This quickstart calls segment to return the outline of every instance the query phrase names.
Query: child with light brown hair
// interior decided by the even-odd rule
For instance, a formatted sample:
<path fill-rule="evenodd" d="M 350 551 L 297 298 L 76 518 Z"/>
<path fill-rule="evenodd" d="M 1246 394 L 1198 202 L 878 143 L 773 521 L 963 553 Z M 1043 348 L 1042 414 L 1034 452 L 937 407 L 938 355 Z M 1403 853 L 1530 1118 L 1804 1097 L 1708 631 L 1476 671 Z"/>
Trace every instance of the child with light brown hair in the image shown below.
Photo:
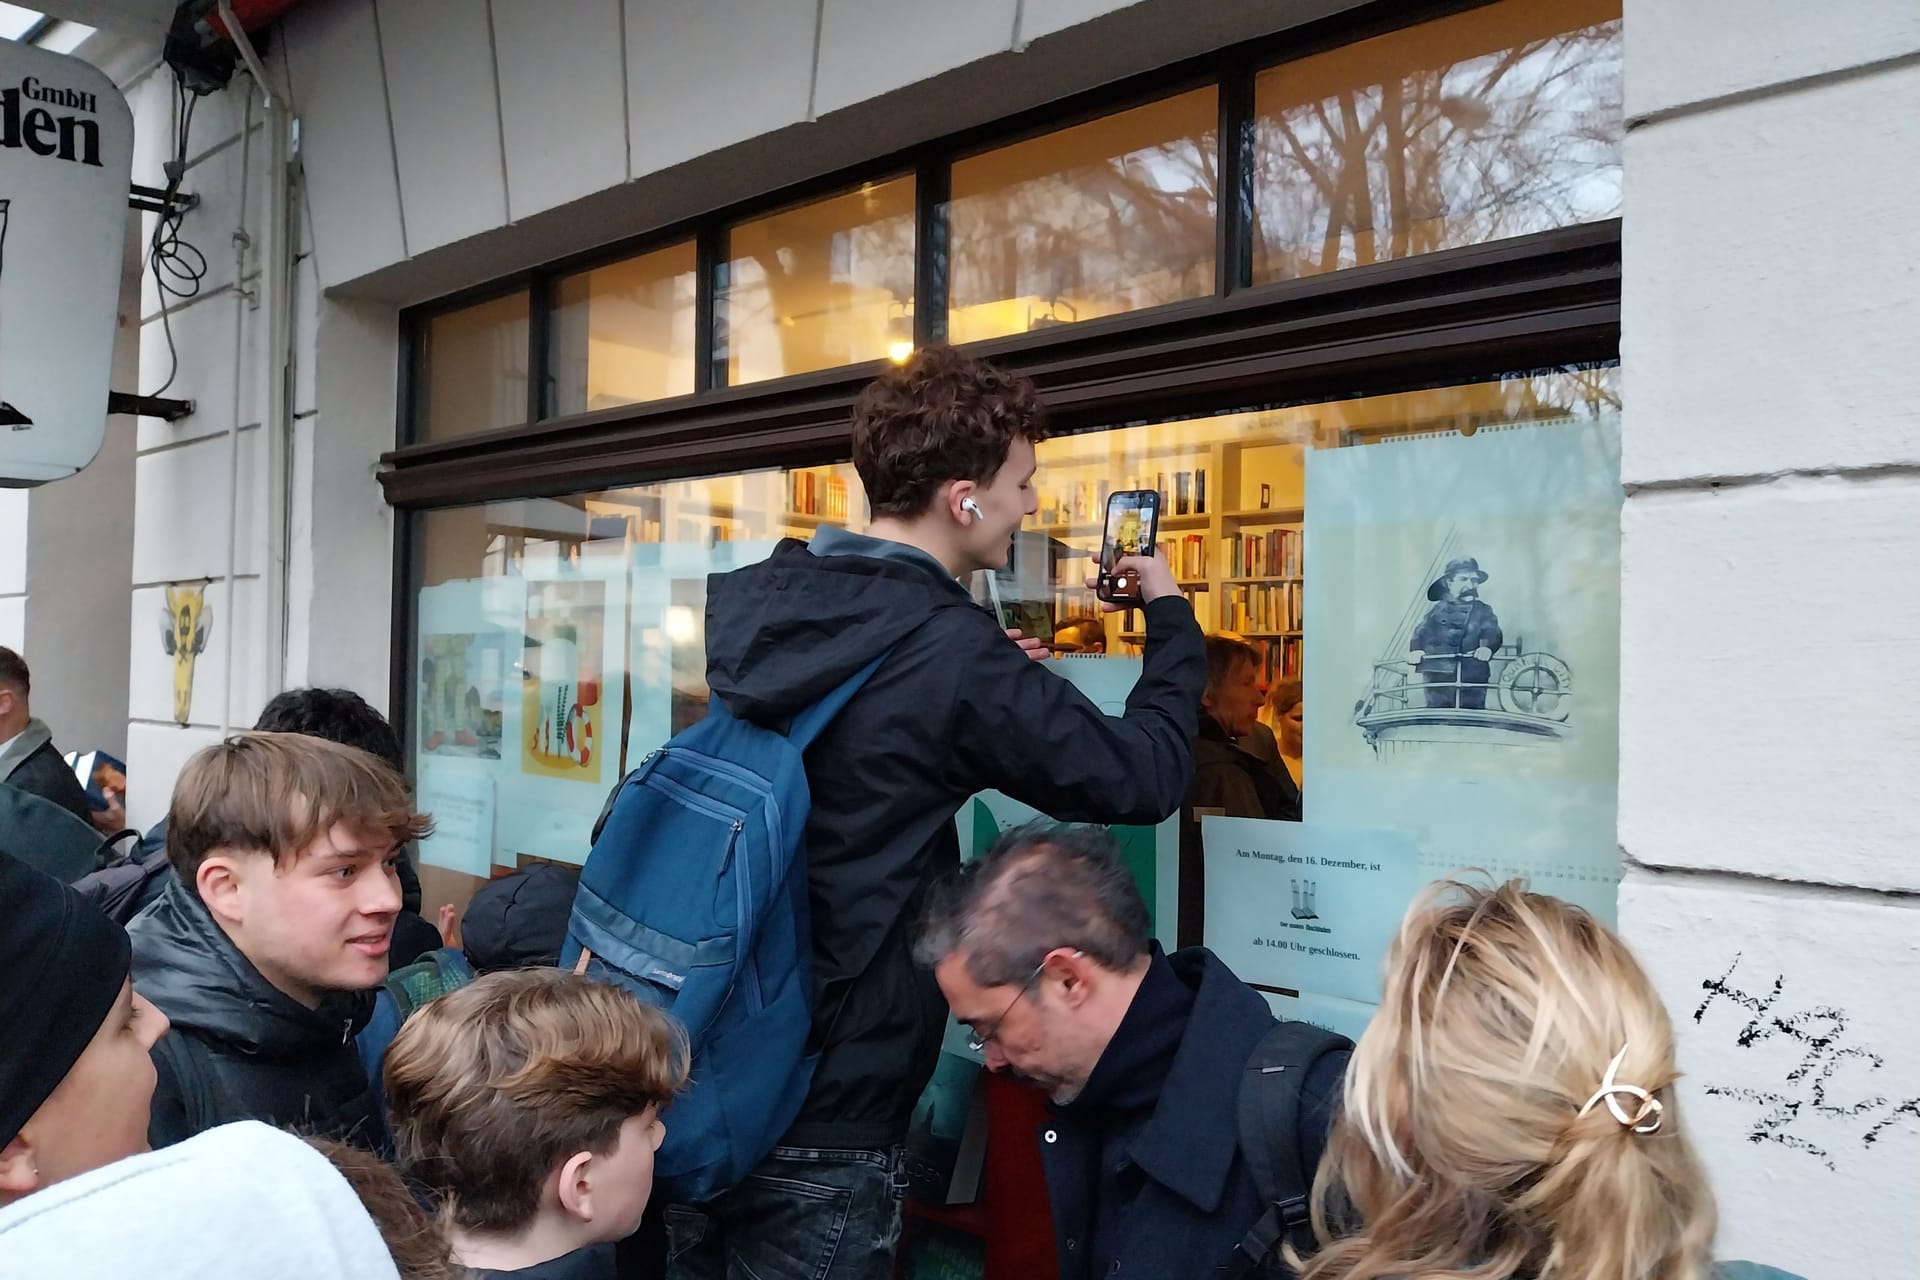
<path fill-rule="evenodd" d="M 1713 1265 L 1716 1208 L 1705 1171 L 1677 1112 L 1674 1036 L 1669 1016 L 1646 973 L 1620 938 L 1576 905 L 1529 891 L 1517 879 L 1494 888 L 1449 881 L 1432 886 L 1410 909 L 1388 954 L 1384 998 L 1349 1062 L 1345 1097 L 1316 1180 L 1311 1215 L 1323 1247 L 1299 1266 L 1300 1280 L 1399 1280 L 1470 1275 L 1480 1280 L 1792 1280 L 1746 1263 Z"/>
<path fill-rule="evenodd" d="M 403 1026 L 386 1054 L 385 1086 L 399 1164 L 408 1175 L 438 1196 L 450 1225 L 454 1258 L 477 1277 L 515 1276 L 523 1280 L 610 1280 L 615 1275 L 612 1244 L 637 1230 L 652 1189 L 654 1154 L 666 1132 L 660 1112 L 687 1080 L 685 1037 L 668 1016 L 621 989 L 560 970 L 543 968 L 493 972 L 424 1006 Z"/>

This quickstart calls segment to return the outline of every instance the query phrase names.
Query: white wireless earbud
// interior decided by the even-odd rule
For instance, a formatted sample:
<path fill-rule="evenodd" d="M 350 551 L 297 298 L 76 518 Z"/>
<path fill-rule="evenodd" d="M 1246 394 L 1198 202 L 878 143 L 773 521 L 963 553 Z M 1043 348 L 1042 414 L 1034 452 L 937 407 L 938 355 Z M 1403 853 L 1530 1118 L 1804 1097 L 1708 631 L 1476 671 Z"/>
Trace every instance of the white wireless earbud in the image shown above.
<path fill-rule="evenodd" d="M 972 497 L 964 499 L 960 505 L 962 509 L 972 514 L 976 522 L 984 519 L 984 513 L 978 504 Z"/>

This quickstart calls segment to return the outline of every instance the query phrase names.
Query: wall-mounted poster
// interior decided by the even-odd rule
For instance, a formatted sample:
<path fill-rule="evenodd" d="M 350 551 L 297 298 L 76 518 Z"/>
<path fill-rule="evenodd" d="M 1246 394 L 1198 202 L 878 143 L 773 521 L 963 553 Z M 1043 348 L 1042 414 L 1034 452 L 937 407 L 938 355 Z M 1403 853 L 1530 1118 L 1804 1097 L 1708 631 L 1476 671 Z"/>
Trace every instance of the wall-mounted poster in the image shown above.
<path fill-rule="evenodd" d="M 527 774 L 590 783 L 602 782 L 608 735 L 605 693 L 608 671 L 603 661 L 606 647 L 608 584 L 605 580 L 559 580 L 529 583 L 523 651 L 521 765 Z"/>
<path fill-rule="evenodd" d="M 495 858 L 495 800 L 504 784 L 518 778 L 518 759 L 504 759 L 506 744 L 518 740 L 521 715 L 517 665 L 524 629 L 526 589 L 517 575 L 441 583 L 421 590 L 418 601 L 420 640 L 415 667 L 415 769 L 418 803 L 436 819 L 437 835 L 420 846 L 425 863 L 484 876 Z"/>
<path fill-rule="evenodd" d="M 619 774 L 619 747 L 624 729 L 627 644 L 627 567 L 625 545 L 614 541 L 602 553 L 524 567 L 525 627 L 519 642 L 519 691 L 506 700 L 518 704 L 518 733 L 501 774 L 497 822 L 499 863 L 515 866 L 524 855 L 581 864 L 590 850 L 591 828 Z"/>
<path fill-rule="evenodd" d="M 504 719 L 504 694 L 508 665 L 506 635 L 496 632 L 452 634 L 422 634 L 420 644 L 420 750 L 423 754 L 500 760 Z"/>
<path fill-rule="evenodd" d="M 1619 708 L 1619 422 L 1607 417 L 1440 434 L 1307 454 L 1306 817 L 1324 826 L 1393 827 L 1416 836 L 1426 879 L 1476 867 L 1500 877 L 1521 876 L 1612 921 L 1619 864 L 1615 831 Z"/>

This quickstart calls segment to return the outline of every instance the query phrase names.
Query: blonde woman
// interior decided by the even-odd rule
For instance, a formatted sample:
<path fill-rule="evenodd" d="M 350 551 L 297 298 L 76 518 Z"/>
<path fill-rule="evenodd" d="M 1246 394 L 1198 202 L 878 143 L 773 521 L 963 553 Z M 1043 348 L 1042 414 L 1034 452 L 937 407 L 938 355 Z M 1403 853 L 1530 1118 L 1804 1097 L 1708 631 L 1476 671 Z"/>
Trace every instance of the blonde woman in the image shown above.
<path fill-rule="evenodd" d="M 1345 1099 L 1315 1185 L 1312 1223 L 1324 1247 L 1300 1264 L 1301 1280 L 1414 1280 L 1471 1275 L 1474 1280 L 1701 1280 L 1782 1275 L 1742 1263 L 1716 1269 L 1711 1259 L 1717 1217 L 1706 1175 L 1677 1113 L 1673 1035 L 1668 1016 L 1646 975 L 1621 940 L 1579 908 L 1512 882 L 1492 889 L 1445 881 L 1415 901 L 1389 954 L 1384 999 L 1350 1061 Z"/>

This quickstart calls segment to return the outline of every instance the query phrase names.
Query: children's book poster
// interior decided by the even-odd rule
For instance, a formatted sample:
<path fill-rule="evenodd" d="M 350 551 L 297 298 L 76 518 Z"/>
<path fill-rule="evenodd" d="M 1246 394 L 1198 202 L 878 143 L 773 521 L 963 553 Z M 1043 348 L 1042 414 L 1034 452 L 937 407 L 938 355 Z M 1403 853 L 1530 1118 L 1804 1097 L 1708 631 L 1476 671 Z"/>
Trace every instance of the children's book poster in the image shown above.
<path fill-rule="evenodd" d="M 525 568 L 525 625 L 519 648 L 518 734 L 514 754 L 518 768 L 502 774 L 498 808 L 499 862 L 515 866 L 524 855 L 581 864 L 590 850 L 591 828 L 619 774 L 619 750 L 624 727 L 627 644 L 627 566 L 624 546 L 608 553 Z"/>
<path fill-rule="evenodd" d="M 611 742 L 604 694 L 607 682 L 606 651 L 608 584 L 605 580 L 563 580 L 529 583 L 523 653 L 521 762 L 529 775 L 592 783 L 603 781 L 606 748 Z"/>

